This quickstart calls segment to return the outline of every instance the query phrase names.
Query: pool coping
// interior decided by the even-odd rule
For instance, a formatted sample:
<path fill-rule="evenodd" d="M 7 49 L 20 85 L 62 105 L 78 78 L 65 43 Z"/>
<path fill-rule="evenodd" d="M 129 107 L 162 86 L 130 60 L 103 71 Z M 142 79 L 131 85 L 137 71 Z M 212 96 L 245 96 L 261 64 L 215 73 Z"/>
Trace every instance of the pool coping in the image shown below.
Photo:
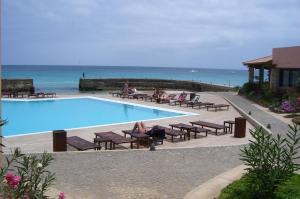
<path fill-rule="evenodd" d="M 31 99 L 9 99 L 5 98 L 0 100 L 5 101 L 21 101 L 25 102 L 36 101 L 43 101 L 56 100 L 77 99 L 87 99 L 85 98 L 92 99 L 101 101 L 114 102 L 112 103 L 124 104 L 141 107 L 150 109 L 154 109 L 158 110 L 171 112 L 180 114 L 184 114 L 182 115 L 168 117 L 164 117 L 152 119 L 142 120 L 145 121 L 151 121 L 158 120 L 175 118 L 180 117 L 185 117 L 199 115 L 201 114 L 189 112 L 170 109 L 158 107 L 139 104 L 128 102 L 123 102 L 121 101 L 104 98 L 92 96 L 86 96 L 66 97 L 52 98 Z M 66 128 L 63 130 L 69 131 L 74 130 L 85 129 L 102 127 L 106 126 L 110 126 L 126 124 L 134 123 L 139 121 L 141 120 L 134 120 L 136 121 L 122 122 L 110 124 L 106 124 L 89 126 L 80 127 L 72 128 Z M 22 136 L 33 135 L 48 133 L 51 133 L 53 130 L 49 131 L 42 131 L 30 133 L 14 135 L 4 136 L 4 138 L 9 138 Z"/>

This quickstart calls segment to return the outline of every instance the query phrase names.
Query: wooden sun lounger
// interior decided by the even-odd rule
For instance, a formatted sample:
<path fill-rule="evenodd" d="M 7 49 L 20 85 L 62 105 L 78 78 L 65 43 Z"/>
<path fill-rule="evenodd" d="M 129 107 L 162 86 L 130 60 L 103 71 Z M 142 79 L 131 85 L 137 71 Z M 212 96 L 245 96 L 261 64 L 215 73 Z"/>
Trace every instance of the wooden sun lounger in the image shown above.
<path fill-rule="evenodd" d="M 12 92 L 4 92 L 6 91 L 2 92 L 2 97 L 4 97 L 11 98 L 12 96 Z"/>
<path fill-rule="evenodd" d="M 217 136 L 218 134 L 218 130 L 222 129 L 226 134 L 227 132 L 228 127 L 223 125 L 213 123 L 202 121 L 196 121 L 194 122 L 189 122 L 193 125 L 191 126 L 198 125 L 202 127 L 202 128 L 205 127 L 215 129 L 215 132 Z"/>
<path fill-rule="evenodd" d="M 17 98 L 23 98 L 27 96 L 27 98 L 29 94 L 26 92 L 18 92 L 16 95 Z"/>
<path fill-rule="evenodd" d="M 115 145 L 117 145 L 125 143 L 130 143 L 130 147 L 133 148 L 133 142 L 135 142 L 135 139 L 125 138 L 125 137 L 115 133 L 111 131 L 107 132 L 105 132 L 95 133 L 96 138 L 94 139 L 94 143 L 105 142 L 105 149 L 107 149 L 107 143 L 109 140 L 110 144 L 110 149 L 115 149 Z"/>
<path fill-rule="evenodd" d="M 205 133 L 206 138 L 208 134 L 208 132 L 211 130 L 204 128 L 197 127 L 193 130 L 191 131 L 194 132 L 194 137 L 196 140 L 197 137 L 198 132 L 200 134 L 201 133 Z"/>
<path fill-rule="evenodd" d="M 44 93 L 44 97 L 48 97 L 52 98 L 56 97 L 56 93 Z"/>
<path fill-rule="evenodd" d="M 166 135 L 170 136 L 171 138 L 171 142 L 174 142 L 174 137 L 178 137 L 179 135 L 180 139 L 182 139 L 183 136 L 184 140 L 186 140 L 186 132 L 185 132 L 178 130 L 177 130 L 170 128 L 162 126 L 156 126 L 158 127 L 165 130 Z"/>
<path fill-rule="evenodd" d="M 143 98 L 145 102 L 146 101 L 152 101 L 150 102 L 157 101 L 155 100 L 157 99 L 152 96 L 148 95 Z"/>
<path fill-rule="evenodd" d="M 36 99 L 37 95 L 36 93 L 32 93 L 28 95 L 28 98 L 35 97 Z"/>
<path fill-rule="evenodd" d="M 229 106 L 231 105 L 225 104 L 214 104 L 216 105 L 208 106 L 207 107 L 207 111 L 210 109 L 214 109 L 215 111 L 220 110 L 225 110 L 221 108 L 227 108 L 227 110 L 229 110 Z"/>
<path fill-rule="evenodd" d="M 199 107 L 200 110 L 202 107 L 207 108 L 207 107 L 215 105 L 213 104 L 215 103 L 207 102 L 199 102 L 195 103 L 192 107 L 192 108 L 197 107 Z"/>
<path fill-rule="evenodd" d="M 140 100 L 145 100 L 143 99 L 149 95 L 146 94 L 137 94 L 136 97 L 137 100 L 142 99 Z"/>
<path fill-rule="evenodd" d="M 139 149 L 140 142 L 143 140 L 145 140 L 147 143 L 147 147 L 149 147 L 150 143 L 150 136 L 146 134 L 136 132 L 132 132 L 132 130 L 124 130 L 122 131 L 124 134 L 125 139 L 128 134 L 131 138 L 135 138 L 136 140 L 137 148 Z"/>
<path fill-rule="evenodd" d="M 67 140 L 67 144 L 77 149 L 78 150 L 82 151 L 92 149 L 99 149 L 100 151 L 101 147 L 102 146 L 98 146 L 91 142 L 81 138 L 77 136 L 71 136 L 73 137 L 68 137 Z"/>
<path fill-rule="evenodd" d="M 112 96 L 121 97 L 122 93 L 120 92 L 111 92 Z"/>

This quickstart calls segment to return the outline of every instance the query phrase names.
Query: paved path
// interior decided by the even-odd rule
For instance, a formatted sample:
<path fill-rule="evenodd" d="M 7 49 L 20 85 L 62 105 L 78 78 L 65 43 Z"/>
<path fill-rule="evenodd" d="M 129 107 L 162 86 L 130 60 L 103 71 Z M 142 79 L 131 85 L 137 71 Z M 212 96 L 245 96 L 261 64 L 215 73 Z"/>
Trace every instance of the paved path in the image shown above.
<path fill-rule="evenodd" d="M 239 157 L 239 146 L 233 146 L 231 147 L 219 147 L 184 149 L 166 149 L 153 152 L 144 150 L 116 151 L 83 152 L 65 153 L 60 153 L 54 154 L 56 160 L 51 166 L 51 170 L 56 171 L 57 183 L 54 188 L 64 191 L 75 199 L 92 199 L 107 198 L 112 199 L 135 198 L 156 199 L 160 198 L 181 199 L 187 193 L 199 185 L 216 176 L 221 173 L 241 164 Z"/>
<path fill-rule="evenodd" d="M 263 111 L 253 105 L 254 103 L 234 93 L 226 92 L 228 93 L 223 92 L 221 93 L 216 93 L 226 98 L 238 106 L 242 109 L 247 113 L 251 110 L 251 116 L 256 120 L 266 127 L 269 123 L 271 126 L 271 130 L 273 134 L 280 134 L 285 135 L 289 129 L 287 124 L 282 121 Z"/>

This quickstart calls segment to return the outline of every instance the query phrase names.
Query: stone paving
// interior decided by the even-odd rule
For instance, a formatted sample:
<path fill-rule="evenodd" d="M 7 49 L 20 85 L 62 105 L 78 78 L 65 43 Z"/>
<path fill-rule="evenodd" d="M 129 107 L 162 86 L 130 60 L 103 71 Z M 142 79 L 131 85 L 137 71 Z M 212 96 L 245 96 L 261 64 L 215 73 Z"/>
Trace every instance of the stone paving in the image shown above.
<path fill-rule="evenodd" d="M 55 159 L 50 169 L 56 173 L 57 180 L 53 188 L 64 191 L 74 199 L 92 199 L 107 198 L 111 199 L 118 198 L 145 198 L 149 199 L 168 198 L 176 199 L 183 198 L 185 194 L 192 190 L 199 185 L 216 176 L 240 164 L 239 155 L 241 145 L 246 144 L 249 137 L 244 139 L 234 139 L 231 135 L 215 136 L 210 134 L 208 138 L 200 139 L 192 139 L 191 141 L 175 143 L 166 142 L 163 147 L 167 147 L 153 152 L 146 150 L 128 150 L 79 152 L 59 153 L 54 153 Z M 228 98 L 247 112 L 251 109 L 253 117 L 266 126 L 270 122 L 275 133 L 286 132 L 283 128 L 287 128 L 285 123 L 278 120 L 252 105 L 252 103 L 242 98 L 231 93 L 218 93 L 222 96 Z M 43 149 L 51 149 L 52 145 L 50 132 L 45 134 L 25 136 L 5 139 L 5 143 L 9 146 L 21 145 L 28 152 L 39 152 Z M 195 110 L 186 108 L 172 107 L 165 105 L 158 105 L 161 107 L 166 107 L 177 110 L 183 110 L 198 113 L 198 116 L 190 116 L 183 118 L 174 118 L 171 122 L 186 122 L 200 118 L 215 122 L 233 118 L 240 115 L 231 107 L 229 111 L 213 112 L 209 112 L 205 110 Z M 80 136 L 86 139 L 92 139 L 93 135 L 94 129 L 75 131 L 71 133 Z M 216 103 L 225 103 L 224 99 L 211 94 L 201 94 L 203 100 L 210 100 Z M 119 131 L 133 125 L 127 125 L 114 126 L 114 129 Z M 159 120 L 164 125 L 168 125 L 171 121 L 169 120 Z M 112 126 L 102 127 L 101 130 L 106 130 Z M 153 121 L 146 124 L 153 125 L 158 121 Z M 135 101 L 135 103 L 145 104 L 149 103 Z M 252 127 L 247 124 L 247 129 Z M 237 146 L 227 146 L 235 144 Z M 174 147 L 172 150 L 168 147 Z"/>
<path fill-rule="evenodd" d="M 240 146 L 230 146 L 226 147 L 221 147 L 178 149 L 163 149 L 152 152 L 147 150 L 115 151 L 85 152 L 54 153 L 56 160 L 51 166 L 51 170 L 56 171 L 57 182 L 54 188 L 59 190 L 64 191 L 74 199 L 98 199 L 102 198 L 113 199 L 141 198 L 154 199 L 162 198 L 179 199 L 183 198 L 185 194 L 206 181 L 236 166 L 241 164 L 238 155 Z"/>
<path fill-rule="evenodd" d="M 234 93 L 228 92 L 223 92 L 219 93 L 216 93 L 226 98 L 235 104 L 242 109 L 247 113 L 251 110 L 251 116 L 256 120 L 266 127 L 269 123 L 271 125 L 271 129 L 270 129 L 274 135 L 279 134 L 283 135 L 288 132 L 288 125 L 284 122 L 276 118 L 262 110 L 256 107 L 254 102 L 252 102 Z"/>
<path fill-rule="evenodd" d="M 155 120 L 145 122 L 147 126 L 160 125 L 168 127 L 169 124 L 180 123 L 184 123 L 189 124 L 190 121 L 202 120 L 221 124 L 226 120 L 231 120 L 241 115 L 232 107 L 227 111 L 220 111 L 216 112 L 212 111 L 208 111 L 205 109 L 193 109 L 189 107 L 170 106 L 167 104 L 158 104 L 154 102 L 145 102 L 140 100 L 138 101 L 134 99 L 122 99 L 105 94 L 87 94 L 91 96 L 98 97 L 125 102 L 135 103 L 136 104 L 152 106 L 174 110 L 189 112 L 199 114 L 197 115 L 193 115 L 180 117 Z M 22 151 L 28 153 L 33 153 L 47 151 L 52 153 L 53 143 L 52 132 L 48 133 L 44 133 L 40 134 L 11 137 L 4 138 L 3 143 L 8 147 L 4 148 L 5 153 L 10 153 L 10 148 L 21 147 Z M 198 140 L 193 138 L 189 141 L 183 141 L 172 143 L 169 138 L 163 145 L 157 146 L 160 148 L 182 148 L 203 147 L 237 145 L 246 144 L 250 138 L 249 133 L 247 133 L 245 138 L 234 138 L 232 133 L 220 136 L 216 136 L 213 134 L 209 134 L 207 138 L 201 134 L 202 137 L 198 136 Z M 95 132 L 109 131 L 113 131 L 123 136 L 122 130 L 132 129 L 134 123 L 129 123 L 127 124 L 120 124 L 80 129 L 68 130 L 68 136 L 78 136 L 89 141 L 93 141 Z M 201 100 L 217 103 L 227 103 L 223 98 L 213 94 L 204 93 L 200 93 Z M 251 124 L 247 122 L 247 129 L 252 128 Z M 128 148 L 129 145 L 124 144 L 121 146 Z M 58 96 L 61 97 L 73 97 L 71 96 Z M 78 95 L 74 96 L 78 98 Z M 82 96 L 88 95 L 86 94 Z"/>

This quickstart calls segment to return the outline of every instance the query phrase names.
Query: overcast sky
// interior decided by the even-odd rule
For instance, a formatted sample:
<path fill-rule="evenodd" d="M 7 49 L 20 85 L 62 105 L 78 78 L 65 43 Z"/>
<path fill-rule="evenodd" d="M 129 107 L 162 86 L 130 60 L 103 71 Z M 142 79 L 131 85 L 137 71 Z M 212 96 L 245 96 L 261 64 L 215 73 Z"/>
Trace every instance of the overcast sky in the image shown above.
<path fill-rule="evenodd" d="M 192 67 L 221 68 L 232 68 L 243 69 L 241 62 L 250 59 L 271 54 L 271 49 L 275 47 L 292 46 L 300 45 L 300 0 L 294 0 L 147 0 L 2 0 L 2 64 L 9 64 L 81 65 L 157 66 Z"/>

